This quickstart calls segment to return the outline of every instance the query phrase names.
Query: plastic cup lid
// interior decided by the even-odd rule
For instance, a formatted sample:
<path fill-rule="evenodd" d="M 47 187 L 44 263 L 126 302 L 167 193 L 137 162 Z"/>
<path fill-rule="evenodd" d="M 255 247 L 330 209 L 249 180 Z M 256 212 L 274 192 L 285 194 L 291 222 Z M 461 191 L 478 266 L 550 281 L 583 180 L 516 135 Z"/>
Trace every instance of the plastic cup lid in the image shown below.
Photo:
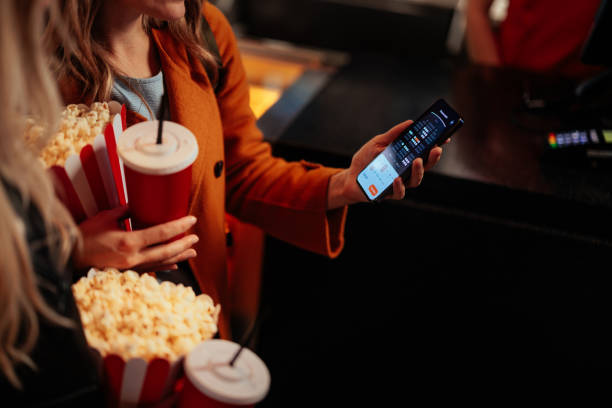
<path fill-rule="evenodd" d="M 228 363 L 240 346 L 234 342 L 218 339 L 211 339 L 201 343 L 188 354 L 185 360 L 185 373 L 190 382 L 202 393 L 213 399 L 227 404 L 240 405 L 253 405 L 262 400 L 268 392 L 270 384 L 270 374 L 264 362 L 254 353 L 250 350 L 245 348 L 232 367 Z"/>
<path fill-rule="evenodd" d="M 161 175 L 176 173 L 190 166 L 195 160 L 198 154 L 198 145 L 195 137 L 189 129 L 177 123 L 169 121 L 164 121 L 162 139 L 162 144 L 156 144 L 158 125 L 159 121 L 146 121 L 131 126 L 125 130 L 119 138 L 117 144 L 118 153 L 125 165 L 136 171 L 146 174 Z"/>

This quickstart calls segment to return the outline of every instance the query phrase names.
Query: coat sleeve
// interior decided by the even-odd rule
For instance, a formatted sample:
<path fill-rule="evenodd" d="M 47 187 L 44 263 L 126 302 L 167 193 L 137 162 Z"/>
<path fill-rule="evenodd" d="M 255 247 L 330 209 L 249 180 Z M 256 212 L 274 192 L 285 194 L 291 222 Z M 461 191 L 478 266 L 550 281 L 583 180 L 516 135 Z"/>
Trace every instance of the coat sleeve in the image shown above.
<path fill-rule="evenodd" d="M 266 142 L 256 124 L 256 119 L 249 105 L 249 87 L 235 37 L 228 21 L 218 9 L 206 2 L 204 13 L 217 42 L 225 73 L 217 99 L 223 125 L 226 172 L 227 211 L 242 220 L 258 226 L 270 235 L 308 250 L 332 257 L 339 255 L 344 243 L 344 228 L 347 207 L 327 211 L 327 196 L 330 177 L 341 170 L 305 162 L 289 162 L 272 156 L 270 145 Z"/>

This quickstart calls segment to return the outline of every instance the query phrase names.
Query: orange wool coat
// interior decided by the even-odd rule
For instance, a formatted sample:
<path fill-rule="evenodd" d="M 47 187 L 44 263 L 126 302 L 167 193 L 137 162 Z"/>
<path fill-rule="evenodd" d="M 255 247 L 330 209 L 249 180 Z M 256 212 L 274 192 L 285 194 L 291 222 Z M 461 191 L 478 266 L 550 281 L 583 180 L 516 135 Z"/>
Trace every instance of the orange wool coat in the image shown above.
<path fill-rule="evenodd" d="M 235 37 L 226 18 L 215 6 L 206 3 L 203 12 L 215 37 L 226 73 L 222 88 L 215 94 L 205 70 L 199 61 L 188 55 L 186 48 L 165 30 L 153 30 L 153 35 L 159 54 L 170 106 L 171 119 L 189 128 L 197 138 L 199 145 L 199 155 L 194 164 L 189 213 L 199 218 L 193 230 L 201 239 L 195 246 L 198 256 L 189 263 L 203 292 L 208 294 L 221 305 L 220 332 L 222 338 L 229 338 L 230 300 L 228 296 L 227 256 L 225 222 L 226 211 L 241 220 L 259 227 L 268 234 L 308 250 L 333 257 L 342 250 L 346 207 L 330 211 L 326 209 L 329 178 L 339 170 L 305 162 L 287 162 L 271 155 L 271 146 L 266 143 L 256 125 L 256 119 L 249 106 L 249 88 Z M 73 87 L 73 92 L 64 92 L 66 103 L 77 103 L 79 98 Z M 223 173 L 216 178 L 214 168 L 223 162 Z"/>

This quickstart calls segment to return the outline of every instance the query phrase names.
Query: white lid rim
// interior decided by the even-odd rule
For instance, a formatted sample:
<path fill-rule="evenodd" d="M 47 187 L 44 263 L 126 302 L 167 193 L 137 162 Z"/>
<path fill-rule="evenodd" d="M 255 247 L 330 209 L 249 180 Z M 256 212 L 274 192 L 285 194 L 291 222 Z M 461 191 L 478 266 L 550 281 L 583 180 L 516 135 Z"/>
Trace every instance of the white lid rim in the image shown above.
<path fill-rule="evenodd" d="M 117 153 L 123 164 L 133 170 L 143 174 L 152 175 L 167 175 L 179 172 L 191 166 L 196 160 L 200 152 L 199 145 L 197 139 L 191 130 L 184 126 L 176 122 L 170 121 L 164 121 L 164 132 L 170 129 L 181 133 L 190 140 L 189 144 L 193 143 L 192 150 L 179 161 L 176 160 L 168 166 L 152 167 L 139 164 L 123 150 L 135 142 L 134 137 L 138 137 L 139 133 L 151 130 L 157 131 L 159 124 L 158 120 L 152 121 L 145 121 L 137 123 L 127 128 L 117 139 Z M 135 131 L 137 136 L 132 136 Z"/>
<path fill-rule="evenodd" d="M 186 375 L 193 386 L 200 392 L 213 400 L 221 402 L 226 404 L 237 405 L 251 405 L 256 404 L 260 402 L 265 398 L 269 391 L 269 380 L 264 392 L 259 394 L 254 395 L 248 398 L 244 398 L 238 399 L 222 393 L 213 392 L 212 390 L 208 389 L 204 389 L 201 385 L 194 381 L 187 372 Z"/>
<path fill-rule="evenodd" d="M 174 166 L 169 167 L 157 168 L 159 169 L 154 168 L 141 166 L 133 163 L 125 159 L 120 153 L 119 155 L 125 166 L 129 167 L 132 170 L 139 172 L 143 174 L 152 175 L 167 175 L 179 172 L 187 168 L 193 164 L 197 158 L 199 151 L 197 144 L 196 147 L 193 151 L 193 154 L 186 160 L 184 162 Z"/>
<path fill-rule="evenodd" d="M 185 360 L 185 375 L 191 383 L 198 391 L 212 399 L 223 403 L 235 405 L 250 405 L 255 404 L 261 401 L 265 398 L 269 391 L 271 381 L 269 371 L 265 363 L 261 362 L 265 378 L 263 382 L 266 387 L 262 387 L 263 392 L 256 393 L 249 397 L 245 398 L 236 398 L 221 392 L 216 392 L 206 388 L 196 379 L 194 379 L 190 369 L 190 361 L 186 356 Z M 233 344 L 237 344 L 235 343 L 221 339 L 213 339 L 205 341 L 225 342 Z M 257 359 L 261 360 L 256 354 L 249 349 L 245 349 L 241 352 L 251 352 Z"/>

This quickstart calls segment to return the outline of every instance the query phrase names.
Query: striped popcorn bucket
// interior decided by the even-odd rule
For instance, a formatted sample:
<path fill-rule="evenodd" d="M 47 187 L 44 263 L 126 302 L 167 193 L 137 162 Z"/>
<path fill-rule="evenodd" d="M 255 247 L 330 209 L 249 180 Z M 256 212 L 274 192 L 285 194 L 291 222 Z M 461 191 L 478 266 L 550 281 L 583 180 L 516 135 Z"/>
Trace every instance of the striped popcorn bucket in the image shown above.
<path fill-rule="evenodd" d="M 120 111 L 105 128 L 104 133 L 97 135 L 92 144 L 85 146 L 78 155 L 74 154 L 67 158 L 64 166 L 53 165 L 49 169 L 56 181 L 56 192 L 73 217 L 75 222 L 79 223 L 101 211 L 110 209 L 127 204 L 127 193 L 125 187 L 125 179 L 123 165 L 117 154 L 117 140 L 126 128 L 126 109 L 123 104 Z M 126 229 L 130 224 L 126 222 Z"/>
<path fill-rule="evenodd" d="M 155 358 L 149 361 L 139 358 L 132 358 L 126 361 L 119 355 L 113 354 L 103 357 L 104 374 L 110 407 L 125 408 L 143 406 L 154 404 L 158 408 L 160 402 L 174 393 L 177 384 L 177 380 L 183 376 L 183 357 L 171 362 L 165 359 Z"/>

